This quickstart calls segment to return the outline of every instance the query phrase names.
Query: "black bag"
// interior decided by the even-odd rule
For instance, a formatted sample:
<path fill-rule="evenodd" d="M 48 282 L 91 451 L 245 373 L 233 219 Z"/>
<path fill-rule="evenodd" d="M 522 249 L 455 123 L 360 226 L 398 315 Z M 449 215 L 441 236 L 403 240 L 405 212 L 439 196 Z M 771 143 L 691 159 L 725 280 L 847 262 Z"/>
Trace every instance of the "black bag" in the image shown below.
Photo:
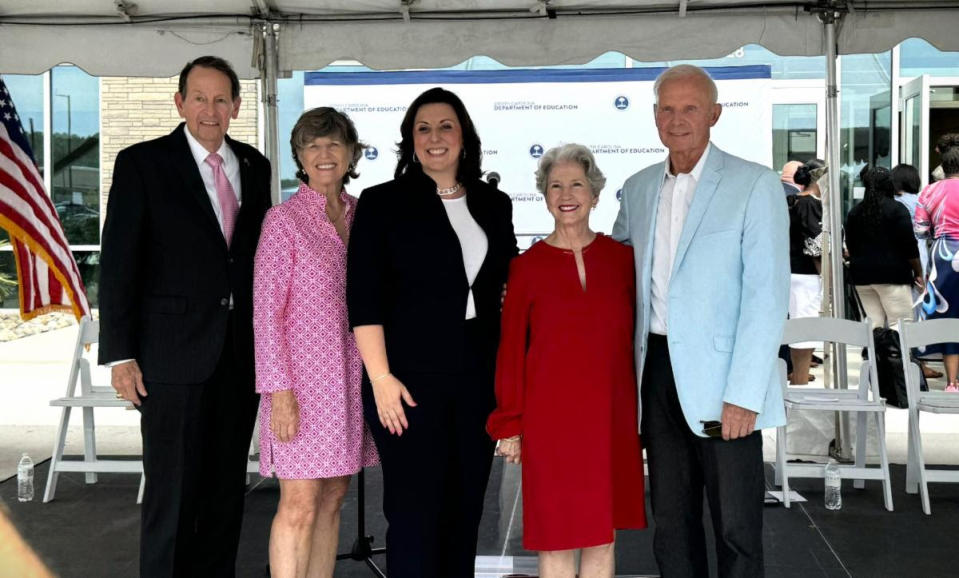
<path fill-rule="evenodd" d="M 903 408 L 908 407 L 907 393 L 902 361 L 902 353 L 898 333 L 895 329 L 875 328 L 874 333 L 875 352 L 880 395 L 885 399 L 888 405 Z M 928 391 L 928 385 L 925 377 L 920 370 L 920 391 Z M 914 354 L 910 354 L 910 360 L 914 363 L 919 363 Z"/>
<path fill-rule="evenodd" d="M 890 328 L 875 328 L 873 331 L 880 396 L 884 398 L 887 404 L 895 407 L 904 408 L 908 407 L 907 391 L 903 369 L 902 354 L 898 332 Z M 860 299 L 848 274 L 846 278 L 847 302 L 851 296 L 854 305 L 847 312 L 854 311 L 858 321 L 864 320 L 866 316 Z M 924 373 L 919 371 L 920 391 L 928 391 L 928 386 Z M 909 353 L 911 362 L 918 364 L 918 360 L 913 351 Z M 863 359 L 867 359 L 867 351 L 863 349 Z"/>

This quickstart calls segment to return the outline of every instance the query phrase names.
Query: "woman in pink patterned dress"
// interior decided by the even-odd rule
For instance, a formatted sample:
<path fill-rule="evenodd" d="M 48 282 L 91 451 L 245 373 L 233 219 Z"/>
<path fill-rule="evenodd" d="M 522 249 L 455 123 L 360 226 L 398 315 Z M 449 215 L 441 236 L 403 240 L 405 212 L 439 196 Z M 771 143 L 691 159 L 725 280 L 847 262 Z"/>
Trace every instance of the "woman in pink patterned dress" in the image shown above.
<path fill-rule="evenodd" d="M 280 503 L 272 525 L 269 549 L 271 576 L 332 576 L 336 554 L 340 508 L 352 474 L 379 461 L 364 419 L 360 389 L 362 364 L 347 322 L 345 295 L 346 247 L 356 201 L 342 188 L 354 172 L 363 147 L 348 116 L 324 106 L 304 113 L 293 128 L 291 142 L 301 184 L 295 196 L 269 211 L 264 221 L 254 266 L 254 318 L 257 390 L 260 394 L 260 473 L 267 478 L 274 471 L 280 484 Z"/>

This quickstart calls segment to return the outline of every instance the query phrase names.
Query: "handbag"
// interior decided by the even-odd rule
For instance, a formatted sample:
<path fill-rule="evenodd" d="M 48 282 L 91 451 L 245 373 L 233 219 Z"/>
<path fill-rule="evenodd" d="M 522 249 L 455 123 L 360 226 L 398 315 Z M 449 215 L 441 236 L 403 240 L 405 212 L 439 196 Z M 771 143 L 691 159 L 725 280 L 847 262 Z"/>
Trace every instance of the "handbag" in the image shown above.
<path fill-rule="evenodd" d="M 880 396 L 891 406 L 902 408 L 908 407 L 907 391 L 903 367 L 902 354 L 898 332 L 891 328 L 878 327 L 873 329 L 876 360 L 877 376 Z M 846 288 L 852 287 L 854 306 L 855 312 L 860 321 L 867 317 L 858 293 L 847 274 Z M 920 391 L 928 391 L 928 384 L 922 371 L 919 371 Z M 914 351 L 910 351 L 910 361 L 918 365 L 919 361 L 916 356 Z M 868 352 L 864 348 L 862 358 L 868 359 Z"/>

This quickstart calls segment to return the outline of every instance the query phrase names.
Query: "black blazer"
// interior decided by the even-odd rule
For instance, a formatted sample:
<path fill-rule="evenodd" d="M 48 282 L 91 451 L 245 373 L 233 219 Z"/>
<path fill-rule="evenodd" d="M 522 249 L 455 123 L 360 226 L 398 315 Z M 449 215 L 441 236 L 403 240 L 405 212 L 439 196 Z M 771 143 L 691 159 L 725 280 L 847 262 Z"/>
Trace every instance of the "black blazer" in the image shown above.
<path fill-rule="evenodd" d="M 419 170 L 363 191 L 356 210 L 348 250 L 347 273 L 347 300 L 351 327 L 366 325 L 383 325 L 390 370 L 396 373 L 456 373 L 480 367 L 490 371 L 494 366 L 500 326 L 500 293 L 507 278 L 509 262 L 518 252 L 512 224 L 512 204 L 508 196 L 480 180 L 465 183 L 468 210 L 489 239 L 487 255 L 472 286 L 477 316 L 475 322 L 480 335 L 479 343 L 467 342 L 465 315 L 469 290 L 460 244 L 436 190 L 435 182 Z"/>
<path fill-rule="evenodd" d="M 240 375 L 253 374 L 252 287 L 254 257 L 265 212 L 270 208 L 270 162 L 253 147 L 227 138 L 227 142 L 239 160 L 242 200 L 230 249 L 226 244 L 181 123 L 171 134 L 126 148 L 117 155 L 101 243 L 99 300 L 100 304 L 100 330 L 99 363 L 136 358 L 146 381 L 176 384 L 201 383 L 212 375 L 227 339 L 232 339 L 236 349 Z M 231 293 L 234 305 L 233 335 L 226 335 Z"/>

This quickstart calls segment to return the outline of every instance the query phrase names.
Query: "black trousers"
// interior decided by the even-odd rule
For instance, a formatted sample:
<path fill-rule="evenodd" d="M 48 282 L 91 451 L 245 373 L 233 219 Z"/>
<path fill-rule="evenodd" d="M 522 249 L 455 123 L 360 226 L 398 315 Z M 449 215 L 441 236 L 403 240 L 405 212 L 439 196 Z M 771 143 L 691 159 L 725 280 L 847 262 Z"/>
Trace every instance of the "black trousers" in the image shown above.
<path fill-rule="evenodd" d="M 683 577 L 700 578 L 709 576 L 703 518 L 703 493 L 708 501 L 716 543 L 719 572 L 721 577 L 759 577 L 764 575 L 762 538 L 764 487 L 761 432 L 757 431 L 744 438 L 727 441 L 717 438 L 701 438 L 689 430 L 678 398 L 666 338 L 650 333 L 642 384 L 642 420 L 641 433 L 648 460 L 652 511 L 655 523 L 654 552 L 663 578 Z"/>
<path fill-rule="evenodd" d="M 404 408 L 410 427 L 400 436 L 392 435 L 379 423 L 370 385 L 364 384 L 363 394 L 365 415 L 380 454 L 384 488 L 384 513 L 389 525 L 386 538 L 388 575 L 392 578 L 472 578 L 474 574 L 477 536 L 495 445 L 485 431 L 485 422 L 495 403 L 491 376 L 470 373 L 457 375 L 396 375 L 410 391 L 418 406 Z"/>
<path fill-rule="evenodd" d="M 182 385 L 145 383 L 148 394 L 140 406 L 144 465 L 146 480 L 141 516 L 140 573 L 143 577 L 233 576 L 242 521 L 248 452 L 258 404 L 251 375 L 240 375 L 236 370 L 236 356 L 232 340 L 228 339 L 214 374 L 205 383 Z"/>

